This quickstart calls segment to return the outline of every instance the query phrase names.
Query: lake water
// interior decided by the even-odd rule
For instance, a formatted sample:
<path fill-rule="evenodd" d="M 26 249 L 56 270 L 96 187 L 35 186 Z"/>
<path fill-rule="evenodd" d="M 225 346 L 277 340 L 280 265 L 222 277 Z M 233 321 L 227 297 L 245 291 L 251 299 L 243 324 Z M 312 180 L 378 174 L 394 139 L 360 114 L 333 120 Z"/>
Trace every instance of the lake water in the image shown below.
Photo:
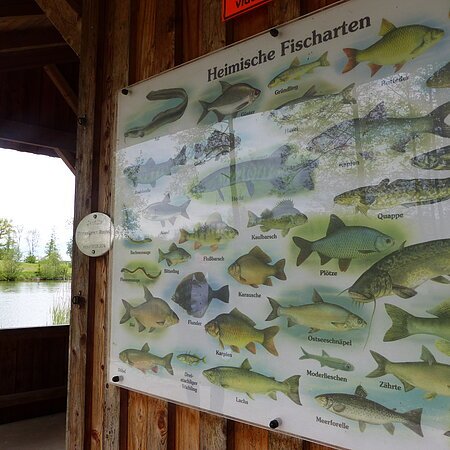
<path fill-rule="evenodd" d="M 59 325 L 68 322 L 66 318 L 70 305 L 71 285 L 70 281 L 53 281 L 51 282 L 0 282 L 0 329 L 34 327 L 54 325 Z"/>

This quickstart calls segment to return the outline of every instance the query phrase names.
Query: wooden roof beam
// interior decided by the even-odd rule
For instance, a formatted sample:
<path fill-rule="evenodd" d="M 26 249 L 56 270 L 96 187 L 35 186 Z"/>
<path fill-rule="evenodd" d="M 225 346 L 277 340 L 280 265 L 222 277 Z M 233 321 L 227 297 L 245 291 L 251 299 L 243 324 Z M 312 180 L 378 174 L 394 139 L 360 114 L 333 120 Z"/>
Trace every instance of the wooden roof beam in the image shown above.
<path fill-rule="evenodd" d="M 55 86 L 67 103 L 74 113 L 76 116 L 78 112 L 78 98 L 69 84 L 57 67 L 53 64 L 44 66 L 44 70 Z"/>
<path fill-rule="evenodd" d="M 45 14 L 62 36 L 76 54 L 78 56 L 80 55 L 81 47 L 81 18 L 79 14 L 67 0 L 35 0 L 36 2 Z"/>
<path fill-rule="evenodd" d="M 63 39 L 56 29 L 50 26 L 47 28 L 29 29 L 17 31 L 10 31 L 0 32 L 0 52 L 29 49 L 33 48 L 46 47 L 65 44 Z"/>
<path fill-rule="evenodd" d="M 12 71 L 21 70 L 38 67 L 42 67 L 49 64 L 54 64 L 74 62 L 78 61 L 76 56 L 69 46 L 65 42 L 57 45 L 49 47 L 43 47 L 32 49 L 17 50 L 0 52 L 0 71 Z"/>
<path fill-rule="evenodd" d="M 0 18 L 7 17 L 12 17 L 34 15 L 43 15 L 42 11 L 39 7 L 34 1 L 28 0 L 4 0 L 0 2 Z"/>
<path fill-rule="evenodd" d="M 33 145 L 55 149 L 60 149 L 75 155 L 76 151 L 76 134 L 39 126 L 4 119 L 0 119 L 0 139 L 8 141 Z"/>

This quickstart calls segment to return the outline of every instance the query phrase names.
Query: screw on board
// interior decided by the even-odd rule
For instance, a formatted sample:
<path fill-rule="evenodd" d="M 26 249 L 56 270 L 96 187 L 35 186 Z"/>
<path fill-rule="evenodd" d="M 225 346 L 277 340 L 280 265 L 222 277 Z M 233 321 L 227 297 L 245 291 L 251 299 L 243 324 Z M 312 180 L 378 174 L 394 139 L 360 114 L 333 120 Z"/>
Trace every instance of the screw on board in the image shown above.
<path fill-rule="evenodd" d="M 112 377 L 112 381 L 116 383 L 121 381 L 123 380 L 123 376 L 119 376 L 117 375 Z"/>
<path fill-rule="evenodd" d="M 123 95 L 127 95 L 131 92 L 126 88 L 123 88 L 121 91 Z"/>
<path fill-rule="evenodd" d="M 271 28 L 269 32 L 272 37 L 277 37 L 279 34 L 279 30 L 275 28 Z"/>
<path fill-rule="evenodd" d="M 81 295 L 81 291 L 80 290 L 77 296 L 76 294 L 73 298 L 72 296 L 72 304 L 77 306 L 80 307 L 84 306 L 85 302 L 85 298 Z"/>
<path fill-rule="evenodd" d="M 87 124 L 87 116 L 85 115 L 78 117 L 77 121 L 80 126 L 86 126 Z"/>
<path fill-rule="evenodd" d="M 280 426 L 282 422 L 280 418 L 275 418 L 277 419 L 274 419 L 269 422 L 269 426 L 271 429 L 275 429 L 279 427 Z"/>

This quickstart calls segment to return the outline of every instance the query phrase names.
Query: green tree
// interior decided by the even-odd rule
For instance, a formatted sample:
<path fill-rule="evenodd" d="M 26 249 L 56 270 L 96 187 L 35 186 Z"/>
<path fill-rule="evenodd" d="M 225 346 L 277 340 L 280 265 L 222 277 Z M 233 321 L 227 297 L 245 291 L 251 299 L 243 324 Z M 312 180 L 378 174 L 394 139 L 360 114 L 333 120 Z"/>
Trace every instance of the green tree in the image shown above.
<path fill-rule="evenodd" d="M 57 247 L 56 240 L 55 232 L 53 231 L 50 238 L 49 242 L 45 245 L 45 257 L 40 260 L 40 266 L 39 270 L 41 278 L 46 279 L 52 280 L 57 279 L 64 278 L 66 270 L 62 261 Z"/>
<path fill-rule="evenodd" d="M 0 279 L 7 281 L 16 281 L 20 276 L 22 272 L 22 268 L 20 263 L 21 255 L 19 248 L 17 244 L 13 238 L 11 234 L 7 240 L 6 239 L 5 245 L 2 251 L 2 258 L 0 262 Z"/>
<path fill-rule="evenodd" d="M 10 249 L 14 240 L 14 227 L 12 223 L 9 219 L 4 218 L 0 218 L 0 259 L 3 259 L 4 254 Z"/>

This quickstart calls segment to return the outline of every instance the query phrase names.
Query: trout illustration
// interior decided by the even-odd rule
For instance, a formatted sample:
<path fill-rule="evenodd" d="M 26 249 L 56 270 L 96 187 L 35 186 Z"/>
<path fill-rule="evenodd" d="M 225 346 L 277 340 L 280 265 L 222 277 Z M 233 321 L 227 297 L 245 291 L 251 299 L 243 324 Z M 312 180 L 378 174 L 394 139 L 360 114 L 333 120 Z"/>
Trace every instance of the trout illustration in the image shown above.
<path fill-rule="evenodd" d="M 376 402 L 367 399 L 367 391 L 360 385 L 355 389 L 355 394 L 335 393 L 322 394 L 315 397 L 315 399 L 321 406 L 334 413 L 342 417 L 357 421 L 361 432 L 365 430 L 367 424 L 382 425 L 391 435 L 394 434 L 395 428 L 393 423 L 397 422 L 401 423 L 413 431 L 420 436 L 423 437 L 421 426 L 421 422 L 422 408 L 402 413 L 399 412 L 394 409 L 390 409 Z"/>

